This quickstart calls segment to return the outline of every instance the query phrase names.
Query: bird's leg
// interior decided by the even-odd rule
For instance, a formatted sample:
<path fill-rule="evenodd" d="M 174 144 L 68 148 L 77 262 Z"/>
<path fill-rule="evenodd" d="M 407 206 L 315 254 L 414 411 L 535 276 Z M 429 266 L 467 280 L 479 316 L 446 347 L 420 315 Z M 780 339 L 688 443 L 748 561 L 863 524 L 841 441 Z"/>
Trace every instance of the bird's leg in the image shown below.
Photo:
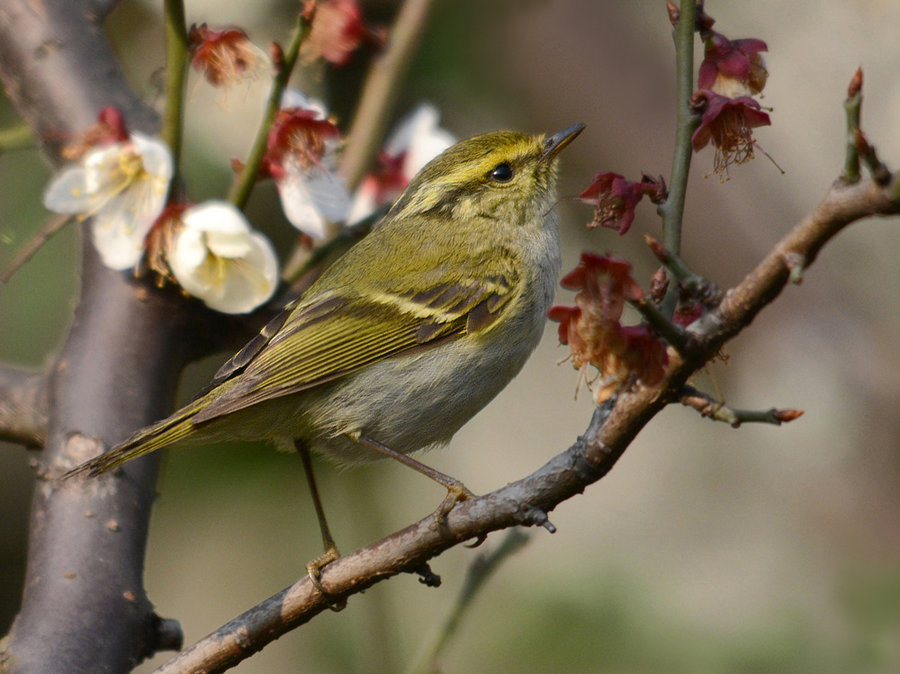
<path fill-rule="evenodd" d="M 457 503 L 476 496 L 459 480 L 436 470 L 371 438 L 361 434 L 353 434 L 348 436 L 355 441 L 401 463 L 426 476 L 446 488 L 448 493 L 434 513 L 435 520 L 439 526 L 446 524 L 447 515 Z"/>
<path fill-rule="evenodd" d="M 295 445 L 302 462 L 317 516 L 324 548 L 323 554 L 310 561 L 306 566 L 309 578 L 315 587 L 324 594 L 328 594 L 321 584 L 319 578 L 321 569 L 328 564 L 338 559 L 340 555 L 330 532 L 324 512 L 314 475 L 311 457 L 308 447 L 300 441 L 296 441 Z"/>

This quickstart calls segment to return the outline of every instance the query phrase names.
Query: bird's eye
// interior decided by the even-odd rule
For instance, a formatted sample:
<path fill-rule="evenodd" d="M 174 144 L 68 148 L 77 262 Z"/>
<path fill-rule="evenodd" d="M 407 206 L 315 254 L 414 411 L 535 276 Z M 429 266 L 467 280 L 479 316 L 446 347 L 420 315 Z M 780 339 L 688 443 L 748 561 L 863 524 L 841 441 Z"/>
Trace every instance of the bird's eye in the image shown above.
<path fill-rule="evenodd" d="M 489 172 L 489 177 L 496 182 L 508 182 L 514 177 L 514 171 L 509 163 L 504 162 L 499 164 Z"/>

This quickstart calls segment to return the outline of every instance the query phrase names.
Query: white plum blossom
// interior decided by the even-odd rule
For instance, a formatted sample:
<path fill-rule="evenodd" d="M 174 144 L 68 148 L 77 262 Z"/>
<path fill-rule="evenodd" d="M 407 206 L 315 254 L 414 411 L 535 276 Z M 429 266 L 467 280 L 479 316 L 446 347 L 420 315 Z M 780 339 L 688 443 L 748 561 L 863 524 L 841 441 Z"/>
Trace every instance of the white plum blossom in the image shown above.
<path fill-rule="evenodd" d="M 328 238 L 332 223 L 345 223 L 350 204 L 350 198 L 343 180 L 336 174 L 338 149 L 340 145 L 340 135 L 336 126 L 327 117 L 327 111 L 322 103 L 295 91 L 288 91 L 282 98 L 282 107 L 277 114 L 269 135 L 267 153 L 263 167 L 275 181 L 286 217 L 298 229 L 316 240 Z"/>
<path fill-rule="evenodd" d="M 397 198 L 412 178 L 432 159 L 456 142 L 454 136 L 439 126 L 440 114 L 436 107 L 424 102 L 399 123 L 387 140 L 378 158 L 378 165 L 374 171 L 365 177 L 356 193 L 347 219 L 348 223 L 355 223 L 371 214 L 379 207 Z"/>
<path fill-rule="evenodd" d="M 182 225 L 175 234 L 168 256 L 168 264 L 176 280 L 190 294 L 198 298 L 211 308 L 222 313 L 239 314 L 250 312 L 268 300 L 275 291 L 278 281 L 278 263 L 273 247 L 266 237 L 251 228 L 241 211 L 230 203 L 213 200 L 187 208 L 181 216 Z"/>
<path fill-rule="evenodd" d="M 173 160 L 168 147 L 160 140 L 136 132 L 130 134 L 127 140 L 101 145 L 86 152 L 78 164 L 64 168 L 55 176 L 45 191 L 43 201 L 46 208 L 51 211 L 76 215 L 81 219 L 90 217 L 94 244 L 106 266 L 119 271 L 135 266 L 142 256 L 144 238 L 164 206 L 173 171 Z"/>

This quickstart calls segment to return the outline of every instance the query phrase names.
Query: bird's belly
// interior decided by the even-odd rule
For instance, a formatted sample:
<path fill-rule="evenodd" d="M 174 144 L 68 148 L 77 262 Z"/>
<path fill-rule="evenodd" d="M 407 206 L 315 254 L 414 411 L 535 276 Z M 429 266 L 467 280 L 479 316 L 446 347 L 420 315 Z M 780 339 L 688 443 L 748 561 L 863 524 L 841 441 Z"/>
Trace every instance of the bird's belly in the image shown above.
<path fill-rule="evenodd" d="M 309 432 L 303 434 L 313 449 L 343 464 L 361 463 L 381 458 L 380 454 L 347 438 L 350 434 L 361 433 L 399 452 L 406 453 L 447 443 L 456 431 L 498 394 L 521 369 L 540 337 L 540 325 L 506 339 L 504 348 L 488 354 L 474 340 L 465 338 L 411 355 L 388 359 L 327 385 L 328 391 L 298 393 Z"/>

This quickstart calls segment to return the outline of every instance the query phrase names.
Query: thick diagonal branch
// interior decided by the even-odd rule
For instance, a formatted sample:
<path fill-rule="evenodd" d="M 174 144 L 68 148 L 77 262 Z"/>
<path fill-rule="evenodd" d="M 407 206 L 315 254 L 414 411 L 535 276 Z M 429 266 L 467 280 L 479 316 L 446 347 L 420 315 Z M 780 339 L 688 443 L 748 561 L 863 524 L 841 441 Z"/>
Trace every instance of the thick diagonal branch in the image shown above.
<path fill-rule="evenodd" d="M 794 264 L 810 265 L 823 245 L 847 224 L 867 216 L 899 213 L 900 205 L 891 199 L 887 191 L 867 181 L 850 186 L 836 183 L 816 209 L 785 236 L 746 278 L 728 293 L 719 307 L 690 330 L 699 343 L 687 360 L 675 353 L 663 384 L 654 388 L 641 388 L 612 399 L 596 410 L 588 430 L 567 450 L 530 475 L 490 494 L 460 503 L 447 516 L 446 526 L 437 530 L 429 517 L 336 561 L 324 568 L 320 580 L 329 593 L 326 597 L 316 590 L 307 577 L 240 615 L 157 670 L 157 674 L 193 671 L 216 672 L 224 670 L 253 654 L 284 633 L 312 619 L 335 601 L 342 600 L 398 573 L 415 570 L 441 552 L 460 543 L 510 526 L 541 523 L 544 514 L 607 474 L 638 433 L 663 406 L 677 400 L 688 377 L 716 355 L 723 344 L 749 325 L 758 312 L 778 295 L 789 280 Z"/>

